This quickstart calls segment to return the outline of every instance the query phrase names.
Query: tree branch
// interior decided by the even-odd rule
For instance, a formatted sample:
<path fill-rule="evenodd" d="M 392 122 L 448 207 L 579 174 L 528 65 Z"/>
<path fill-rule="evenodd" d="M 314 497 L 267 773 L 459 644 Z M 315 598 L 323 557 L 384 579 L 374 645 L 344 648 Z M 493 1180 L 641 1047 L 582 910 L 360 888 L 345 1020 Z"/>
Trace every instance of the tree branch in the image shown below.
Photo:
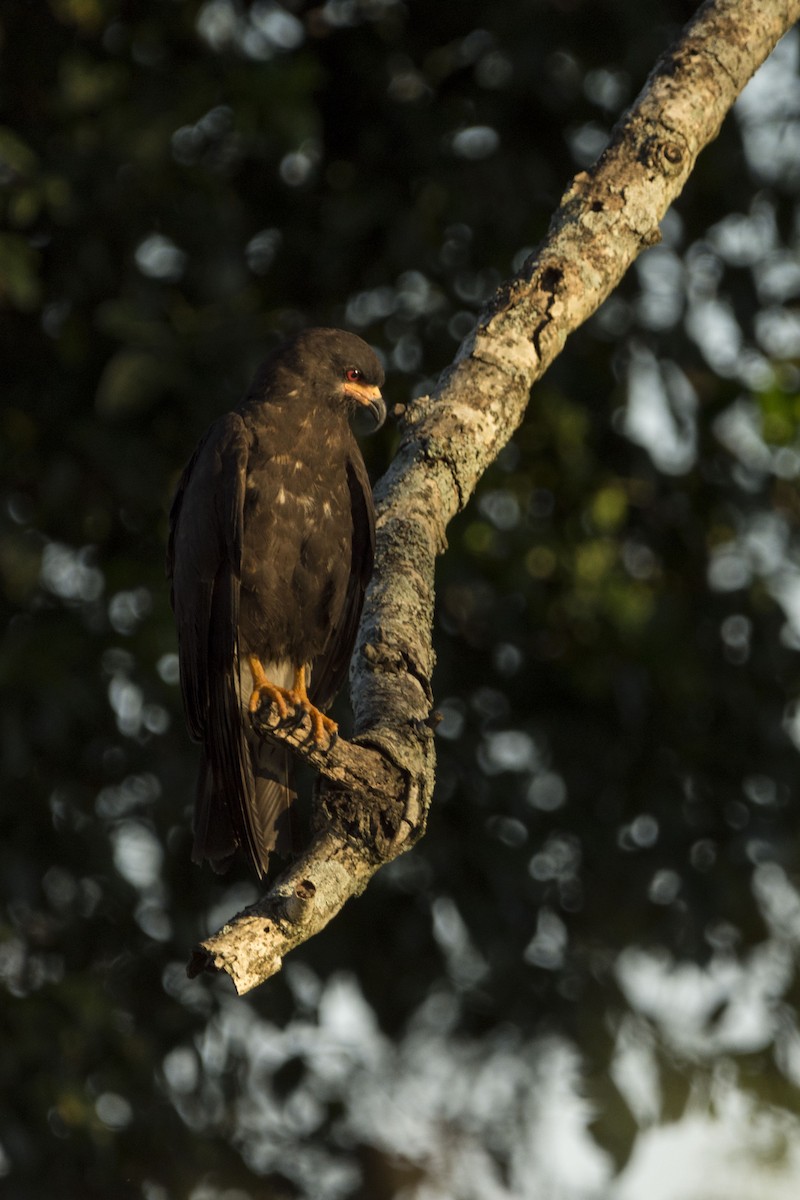
<path fill-rule="evenodd" d="M 715 138 L 736 97 L 788 28 L 800 18 L 800 0 L 708 0 L 653 69 L 640 95 L 612 132 L 610 143 L 594 166 L 574 178 L 551 222 L 546 240 L 517 276 L 502 287 L 486 307 L 433 394 L 416 400 L 404 413 L 398 454 L 377 488 L 378 540 L 375 570 L 366 601 L 350 674 L 357 735 L 352 744 L 340 742 L 327 754 L 303 746 L 259 713 L 257 724 L 266 735 L 287 741 L 325 774 L 315 805 L 315 833 L 310 846 L 262 899 L 197 947 L 189 969 L 227 970 L 241 994 L 280 970 L 283 955 L 324 927 L 350 897 L 361 893 L 376 870 L 410 847 L 422 835 L 433 791 L 435 760 L 431 715 L 433 655 L 434 560 L 446 548 L 446 524 L 466 504 L 482 474 L 522 421 L 531 390 L 575 330 L 601 305 L 642 250 L 660 240 L 659 222 L 683 188 L 703 147 Z"/>

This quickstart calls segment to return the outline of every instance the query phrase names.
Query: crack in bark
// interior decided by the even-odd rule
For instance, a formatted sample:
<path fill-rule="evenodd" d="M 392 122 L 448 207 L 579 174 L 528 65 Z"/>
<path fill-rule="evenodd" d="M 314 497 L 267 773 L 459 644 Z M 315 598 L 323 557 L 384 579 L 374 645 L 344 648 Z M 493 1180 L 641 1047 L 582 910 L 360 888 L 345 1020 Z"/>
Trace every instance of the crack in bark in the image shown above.
<path fill-rule="evenodd" d="M 427 673 L 422 668 L 418 667 L 415 659 L 405 650 L 400 652 L 401 659 L 405 666 L 407 675 L 416 680 L 422 690 L 428 705 L 432 707 L 433 703 L 433 692 L 430 679 Z"/>
<path fill-rule="evenodd" d="M 719 68 L 727 76 L 730 83 L 735 87 L 737 86 L 737 81 L 735 76 L 729 67 L 717 53 L 713 46 L 705 46 L 704 50 L 706 54 Z"/>
<path fill-rule="evenodd" d="M 543 270 L 540 285 L 540 290 L 548 294 L 548 298 L 544 315 L 540 322 L 535 328 L 532 335 L 532 341 L 538 358 L 541 362 L 543 357 L 541 346 L 541 339 L 547 326 L 552 322 L 552 311 L 557 299 L 558 288 L 564 278 L 564 274 L 561 268 L 554 266 L 548 266 Z"/>

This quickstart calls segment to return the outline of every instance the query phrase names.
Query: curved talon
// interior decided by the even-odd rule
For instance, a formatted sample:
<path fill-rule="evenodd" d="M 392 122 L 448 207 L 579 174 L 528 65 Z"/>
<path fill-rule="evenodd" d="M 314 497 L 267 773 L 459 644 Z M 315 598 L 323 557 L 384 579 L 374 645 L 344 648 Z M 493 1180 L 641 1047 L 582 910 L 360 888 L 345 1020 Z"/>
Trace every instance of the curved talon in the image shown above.
<path fill-rule="evenodd" d="M 307 713 L 311 722 L 311 732 L 313 739 L 318 747 L 329 741 L 328 749 L 333 744 L 333 740 L 338 736 L 338 724 L 313 705 L 305 693 L 304 687 L 302 691 L 294 690 L 289 694 L 297 710 Z"/>
<path fill-rule="evenodd" d="M 268 697 L 270 701 L 278 710 L 281 721 L 285 721 L 289 716 L 289 710 L 287 702 L 291 703 L 291 692 L 268 683 L 254 688 L 250 698 L 248 707 L 251 714 L 255 713 L 260 706 L 264 696 Z"/>
<path fill-rule="evenodd" d="M 260 706 L 263 696 L 267 696 L 278 711 L 281 722 L 299 722 L 307 712 L 311 723 L 311 735 L 316 745 L 322 747 L 327 740 L 329 750 L 338 736 L 338 726 L 334 721 L 314 706 L 307 694 L 304 667 L 296 668 L 293 688 L 287 689 L 270 682 L 258 657 L 251 654 L 248 659 L 253 681 L 253 687 L 248 706 L 250 714 L 254 714 Z"/>

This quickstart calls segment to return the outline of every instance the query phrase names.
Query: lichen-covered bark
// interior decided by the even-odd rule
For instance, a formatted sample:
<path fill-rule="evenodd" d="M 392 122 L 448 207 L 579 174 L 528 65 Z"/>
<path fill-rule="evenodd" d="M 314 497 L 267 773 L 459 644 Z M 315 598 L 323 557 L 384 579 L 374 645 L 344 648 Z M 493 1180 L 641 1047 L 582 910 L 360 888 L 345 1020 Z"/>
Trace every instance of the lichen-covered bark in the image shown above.
<path fill-rule="evenodd" d="M 293 742 L 329 778 L 317 800 L 317 831 L 306 851 L 265 897 L 196 949 L 190 970 L 227 970 L 241 994 L 279 970 L 283 955 L 327 924 L 351 895 L 360 894 L 377 868 L 408 848 L 422 834 L 433 791 L 435 760 L 432 725 L 434 562 L 445 547 L 447 522 L 465 505 L 482 474 L 521 422 L 533 386 L 563 347 L 569 334 L 586 320 L 610 294 L 641 250 L 659 240 L 658 224 L 689 178 L 700 150 L 714 138 L 737 95 L 786 30 L 800 17 L 800 0 L 709 0 L 689 23 L 677 44 L 662 56 L 598 162 L 573 180 L 554 216 L 544 245 L 489 303 L 432 396 L 414 401 L 403 416 L 401 446 L 378 488 L 378 551 L 350 675 L 357 734 L 352 747 L 340 742 L 328 756 Z M 293 737 L 274 728 L 267 713 L 259 717 L 267 736 Z"/>

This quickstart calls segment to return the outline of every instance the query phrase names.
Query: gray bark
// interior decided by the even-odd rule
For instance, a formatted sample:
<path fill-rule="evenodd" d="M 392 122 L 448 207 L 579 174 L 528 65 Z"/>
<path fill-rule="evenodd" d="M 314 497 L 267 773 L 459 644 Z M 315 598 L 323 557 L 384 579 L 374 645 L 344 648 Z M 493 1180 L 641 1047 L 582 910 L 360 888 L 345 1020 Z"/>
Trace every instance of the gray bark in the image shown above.
<path fill-rule="evenodd" d="M 195 950 L 188 971 L 225 970 L 241 995 L 279 970 L 285 954 L 324 927 L 350 897 L 361 893 L 377 869 L 411 847 L 422 834 L 433 793 L 435 764 L 432 706 L 434 572 L 436 557 L 445 550 L 447 522 L 466 504 L 480 478 L 522 421 L 532 388 L 576 329 L 602 304 L 643 249 L 660 241 L 659 223 L 684 186 L 700 152 L 715 136 L 737 96 L 780 38 L 800 16 L 800 0 L 708 0 L 655 66 L 638 98 L 613 131 L 609 145 L 592 168 L 576 176 L 565 193 L 542 246 L 488 304 L 432 395 L 415 400 L 402 415 L 400 448 L 378 488 L 378 550 L 350 674 L 357 733 L 351 744 L 339 742 L 328 755 L 303 743 L 303 733 L 280 731 L 268 711 L 257 718 L 264 735 L 284 739 L 312 761 L 324 777 L 315 802 L 315 835 L 303 854 L 258 903 L 239 915 Z"/>

